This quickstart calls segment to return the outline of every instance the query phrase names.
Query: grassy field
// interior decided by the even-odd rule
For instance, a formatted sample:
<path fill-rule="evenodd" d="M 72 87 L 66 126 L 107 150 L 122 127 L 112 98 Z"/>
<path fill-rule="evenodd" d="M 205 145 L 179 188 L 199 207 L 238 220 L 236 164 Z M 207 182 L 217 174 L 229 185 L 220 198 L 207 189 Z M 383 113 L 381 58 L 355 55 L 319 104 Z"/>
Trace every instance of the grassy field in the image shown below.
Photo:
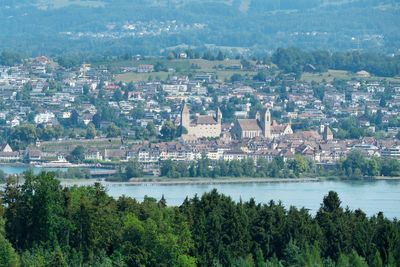
<path fill-rule="evenodd" d="M 253 72 L 238 70 L 217 70 L 221 66 L 225 67 L 236 66 L 240 65 L 240 60 L 233 60 L 211 61 L 200 59 L 189 59 L 185 60 L 181 59 L 172 60 L 162 59 L 148 59 L 144 60 L 138 61 L 129 60 L 112 63 L 113 67 L 135 67 L 141 64 L 155 64 L 159 62 L 170 68 L 176 69 L 176 74 L 186 75 L 190 73 L 213 73 L 217 75 L 220 80 L 229 79 L 233 74 L 238 73 L 244 76 L 247 75 L 252 75 L 256 74 Z M 116 76 L 116 81 L 129 82 L 147 81 L 150 77 L 156 80 L 165 80 L 170 73 L 166 72 L 140 73 L 129 72 L 129 73 L 120 74 Z"/>
<path fill-rule="evenodd" d="M 255 75 L 256 75 L 256 72 L 246 71 L 227 70 L 226 70 L 222 70 L 220 71 L 216 71 L 216 74 L 219 80 L 223 80 L 222 81 L 226 79 L 230 79 L 230 78 L 232 75 L 237 73 L 243 76 L 244 76 L 248 75 L 250 78 Z"/>
<path fill-rule="evenodd" d="M 309 82 L 313 81 L 317 82 L 321 82 L 324 80 L 330 82 L 334 80 L 335 79 L 350 80 L 354 78 L 361 78 L 354 73 L 346 71 L 340 70 L 328 70 L 327 72 L 321 73 L 303 73 L 301 79 L 302 81 Z M 391 82 L 400 82 L 400 77 L 396 77 L 392 78 L 388 77 L 379 77 L 373 76 L 369 78 L 365 78 L 365 80 L 369 80 L 384 79 Z"/>
<path fill-rule="evenodd" d="M 118 138 L 112 138 L 108 139 L 102 138 L 103 139 L 83 140 L 70 140 L 54 141 L 42 142 L 40 146 L 40 150 L 46 152 L 62 152 L 69 151 L 73 150 L 76 146 L 81 145 L 87 148 L 90 147 L 95 147 L 99 149 L 108 148 L 119 148 L 121 145 L 121 140 Z"/>
<path fill-rule="evenodd" d="M 120 74 L 116 76 L 116 80 L 119 81 L 121 81 L 127 83 L 131 82 L 148 81 L 150 78 L 154 80 L 165 80 L 168 76 L 169 73 L 167 72 L 161 72 L 145 73 L 141 73 L 127 72 L 129 73 Z"/>
<path fill-rule="evenodd" d="M 227 66 L 239 65 L 241 60 L 236 60 L 232 59 L 219 61 L 218 60 L 212 61 L 201 59 L 178 59 L 170 60 L 163 58 L 148 58 L 143 60 L 124 60 L 112 62 L 104 62 L 114 67 L 136 67 L 143 64 L 152 64 L 161 63 L 170 68 L 177 68 L 181 70 L 190 70 L 191 66 L 195 65 L 199 66 L 202 70 L 213 70 L 215 67 L 220 65 Z M 102 63 L 98 64 L 97 65 L 101 65 Z"/>
<path fill-rule="evenodd" d="M 61 8 L 68 7 L 72 5 L 93 8 L 103 7 L 107 4 L 106 3 L 102 1 L 85 1 L 77 0 L 73 1 L 69 0 L 41 0 L 40 2 L 39 0 L 37 6 L 42 9 L 47 9 L 48 7 L 57 8 L 55 9 Z"/>
<path fill-rule="evenodd" d="M 110 65 L 110 66 L 115 68 L 126 67 L 136 67 L 140 65 L 146 64 L 150 64 L 154 65 L 158 63 L 161 63 L 170 68 L 190 69 L 191 64 L 193 60 L 169 60 L 165 58 L 158 58 L 154 57 L 156 58 L 148 58 L 141 60 L 121 60 L 109 62 L 99 62 L 95 64 L 93 64 L 94 66 L 101 65 Z"/>
<path fill-rule="evenodd" d="M 233 59 L 218 61 L 212 61 L 201 59 L 181 59 L 171 60 L 159 58 L 153 58 L 149 59 L 137 61 L 131 60 L 113 62 L 112 65 L 117 68 L 122 67 L 136 67 L 141 64 L 155 64 L 158 62 L 163 64 L 169 68 L 173 68 L 176 72 L 173 74 L 184 75 L 199 73 L 213 73 L 222 81 L 230 78 L 233 74 L 237 73 L 243 76 L 254 76 L 256 72 L 237 70 L 224 70 L 223 68 L 240 65 L 240 60 L 233 60 Z M 321 73 L 303 73 L 301 79 L 302 81 L 309 82 L 314 81 L 318 83 L 324 81 L 330 82 L 335 79 L 350 80 L 354 78 L 361 78 L 354 73 L 341 70 L 328 70 L 327 72 Z M 166 80 L 169 75 L 174 75 L 171 73 L 166 72 L 138 73 L 130 72 L 128 73 L 120 74 L 116 76 L 116 80 L 128 83 L 129 82 L 148 81 L 149 79 L 158 80 Z M 400 82 L 400 77 L 391 78 L 383 77 L 374 77 L 365 78 L 365 80 L 385 79 L 392 82 Z"/>
<path fill-rule="evenodd" d="M 192 60 L 187 60 L 189 63 L 189 65 L 196 65 L 200 67 L 201 69 L 201 71 L 210 72 L 215 71 L 215 68 L 219 66 L 223 66 L 227 67 L 231 66 L 240 65 L 240 60 L 224 60 L 220 61 L 216 60 L 217 61 L 212 61 L 201 59 L 190 59 Z M 171 62 L 178 62 L 183 60 L 175 60 Z"/>
<path fill-rule="evenodd" d="M 317 82 L 321 82 L 325 80 L 329 82 L 333 81 L 336 77 L 336 79 L 340 79 L 349 80 L 356 76 L 355 75 L 346 71 L 336 70 L 328 70 L 327 72 L 323 73 L 303 73 L 301 79 L 303 81 L 309 82 L 313 81 Z"/>

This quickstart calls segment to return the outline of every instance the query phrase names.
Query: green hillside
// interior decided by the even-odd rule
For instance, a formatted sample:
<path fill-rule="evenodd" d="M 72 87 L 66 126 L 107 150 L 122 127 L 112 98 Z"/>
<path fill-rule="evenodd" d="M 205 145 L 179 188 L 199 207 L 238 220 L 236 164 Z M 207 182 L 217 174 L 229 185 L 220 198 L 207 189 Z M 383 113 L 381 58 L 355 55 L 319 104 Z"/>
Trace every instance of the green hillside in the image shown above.
<path fill-rule="evenodd" d="M 293 46 L 309 49 L 349 50 L 356 49 L 396 53 L 400 43 L 400 23 L 394 23 L 400 21 L 399 0 L 365 0 L 361 1 L 323 0 L 195 0 L 60 0 L 38 0 L 34 1 L 20 0 L 3 0 L 0 9 L 0 50 L 15 50 L 30 54 L 42 54 L 57 55 L 64 53 L 110 54 L 115 55 L 138 53 L 156 55 L 165 48 L 182 45 L 201 48 L 208 43 L 223 47 L 251 48 L 252 51 L 271 51 L 278 47 Z"/>

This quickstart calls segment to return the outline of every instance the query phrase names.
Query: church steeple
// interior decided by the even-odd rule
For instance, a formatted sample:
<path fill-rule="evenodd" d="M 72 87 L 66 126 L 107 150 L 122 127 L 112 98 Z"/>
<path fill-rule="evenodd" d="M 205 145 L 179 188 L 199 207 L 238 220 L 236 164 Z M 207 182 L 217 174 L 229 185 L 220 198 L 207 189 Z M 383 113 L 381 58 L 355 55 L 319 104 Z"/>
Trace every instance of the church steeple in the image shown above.
<path fill-rule="evenodd" d="M 190 126 L 190 112 L 188 107 L 185 102 L 184 104 L 181 113 L 181 126 L 185 127 L 188 130 Z"/>
<path fill-rule="evenodd" d="M 222 113 L 219 107 L 218 107 L 216 111 L 216 119 L 217 123 L 222 123 Z"/>
<path fill-rule="evenodd" d="M 263 134 L 265 138 L 271 138 L 271 122 L 272 124 L 271 118 L 271 114 L 268 108 L 264 111 L 262 123 L 263 133 Z"/>
<path fill-rule="evenodd" d="M 333 134 L 331 130 L 328 125 L 325 125 L 324 129 L 323 136 L 324 141 L 329 141 L 333 140 Z"/>

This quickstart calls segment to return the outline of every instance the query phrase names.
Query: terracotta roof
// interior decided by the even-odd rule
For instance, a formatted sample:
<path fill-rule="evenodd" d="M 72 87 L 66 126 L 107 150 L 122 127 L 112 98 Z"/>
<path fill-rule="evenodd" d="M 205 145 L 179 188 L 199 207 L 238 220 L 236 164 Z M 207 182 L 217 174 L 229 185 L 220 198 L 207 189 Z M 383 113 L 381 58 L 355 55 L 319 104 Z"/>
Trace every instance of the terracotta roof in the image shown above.
<path fill-rule="evenodd" d="M 274 134 L 280 134 L 284 132 L 287 126 L 285 125 L 273 125 L 271 128 L 271 132 Z"/>
<path fill-rule="evenodd" d="M 8 157 L 12 156 L 14 157 L 19 156 L 19 152 L 17 151 L 13 152 L 0 152 L 0 157 Z"/>
<path fill-rule="evenodd" d="M 246 154 L 241 150 L 239 149 L 231 149 L 233 150 L 225 151 L 224 154 L 238 155 L 236 154 L 242 155 Z"/>
<path fill-rule="evenodd" d="M 275 127 L 280 125 L 278 123 L 276 120 L 273 120 L 271 124 L 271 126 Z"/>
<path fill-rule="evenodd" d="M 238 119 L 238 123 L 240 127 L 243 131 L 254 131 L 261 130 L 260 125 L 259 127 L 258 123 L 256 119 Z"/>
<path fill-rule="evenodd" d="M 322 139 L 320 134 L 318 132 L 310 130 L 311 131 L 303 131 L 297 132 L 289 136 L 288 137 L 288 138 L 293 139 L 300 139 L 304 141 L 305 140 L 320 140 Z"/>
<path fill-rule="evenodd" d="M 196 121 L 196 124 L 217 124 L 217 123 L 213 117 L 211 116 L 206 115 L 202 116 L 199 116 Z"/>

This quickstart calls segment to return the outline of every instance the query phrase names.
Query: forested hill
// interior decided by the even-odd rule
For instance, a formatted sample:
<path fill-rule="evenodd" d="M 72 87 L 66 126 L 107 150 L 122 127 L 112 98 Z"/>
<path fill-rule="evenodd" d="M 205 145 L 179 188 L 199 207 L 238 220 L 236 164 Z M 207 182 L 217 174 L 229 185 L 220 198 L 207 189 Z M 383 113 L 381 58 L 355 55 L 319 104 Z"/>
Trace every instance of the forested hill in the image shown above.
<path fill-rule="evenodd" d="M 293 46 L 301 48 L 344 50 L 360 49 L 394 53 L 398 49 L 400 41 L 400 12 L 398 0 L 259 0 L 95 0 L 59 0 L 55 1 L 45 0 L 3 0 L 0 6 L 0 50 L 10 50 L 34 54 L 58 55 L 62 53 L 73 53 L 77 52 L 111 54 L 137 53 L 146 54 L 159 54 L 162 49 L 179 45 L 190 45 L 194 47 L 202 47 L 207 44 L 212 44 L 229 49 L 233 47 L 249 48 L 253 51 L 270 51 L 280 47 Z"/>
<path fill-rule="evenodd" d="M 44 267 L 51 266 L 122 266 L 163 266 L 192 267 L 196 266 L 285 267 L 307 266 L 324 267 L 390 267 L 400 267 L 400 225 L 398 220 L 389 220 L 381 213 L 369 218 L 360 210 L 353 211 L 343 208 L 336 192 L 329 192 L 324 198 L 320 208 L 314 217 L 306 209 L 286 208 L 279 203 L 258 204 L 253 200 L 236 203 L 229 197 L 219 194 L 216 190 L 184 201 L 180 207 L 167 207 L 165 199 L 157 200 L 146 196 L 142 204 L 129 197 L 112 198 L 100 184 L 87 187 L 62 187 L 52 174 L 44 173 L 34 176 L 28 173 L 22 185 L 10 180 L 2 193 L 2 204 L 0 208 L 0 266 Z"/>

